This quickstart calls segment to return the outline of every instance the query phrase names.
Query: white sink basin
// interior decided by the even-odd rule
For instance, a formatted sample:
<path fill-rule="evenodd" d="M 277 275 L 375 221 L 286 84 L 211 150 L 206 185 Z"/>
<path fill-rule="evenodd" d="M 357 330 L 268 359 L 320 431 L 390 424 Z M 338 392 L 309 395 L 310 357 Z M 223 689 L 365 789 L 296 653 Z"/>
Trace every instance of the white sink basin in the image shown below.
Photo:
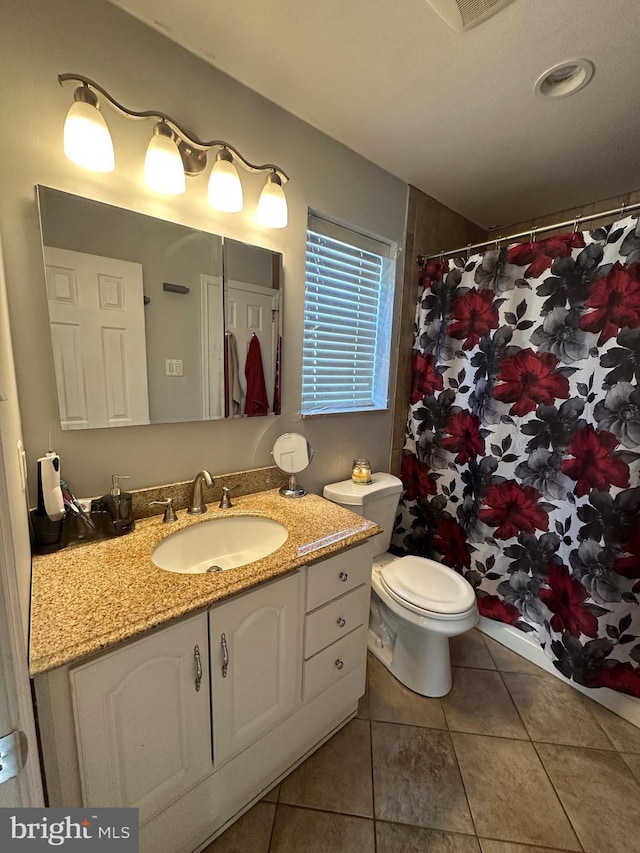
<path fill-rule="evenodd" d="M 274 552 L 286 541 L 288 534 L 287 528 L 275 520 L 254 516 L 233 516 L 212 519 L 184 529 L 170 535 L 155 547 L 151 555 L 154 564 L 164 570 L 180 573 L 203 573 L 235 568 L 260 559 Z"/>

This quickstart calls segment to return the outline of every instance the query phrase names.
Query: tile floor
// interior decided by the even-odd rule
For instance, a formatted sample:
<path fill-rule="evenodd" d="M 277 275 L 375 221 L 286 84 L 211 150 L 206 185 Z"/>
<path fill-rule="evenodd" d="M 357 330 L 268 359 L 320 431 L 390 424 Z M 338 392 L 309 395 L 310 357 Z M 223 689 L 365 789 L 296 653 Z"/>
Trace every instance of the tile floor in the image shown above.
<path fill-rule="evenodd" d="M 476 630 L 452 642 L 453 689 L 443 700 L 420 697 L 403 687 L 370 654 L 367 691 L 357 716 L 203 852 L 208 853 L 555 853 L 578 850 L 584 853 L 640 853 L 640 730 Z"/>

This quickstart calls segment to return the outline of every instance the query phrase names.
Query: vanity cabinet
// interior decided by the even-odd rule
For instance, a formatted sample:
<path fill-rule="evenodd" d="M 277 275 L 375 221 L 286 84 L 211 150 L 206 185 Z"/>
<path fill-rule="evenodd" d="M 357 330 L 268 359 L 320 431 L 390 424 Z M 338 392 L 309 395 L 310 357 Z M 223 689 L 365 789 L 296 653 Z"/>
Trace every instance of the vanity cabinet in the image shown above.
<path fill-rule="evenodd" d="M 61 667 L 34 679 L 50 807 L 132 806 L 140 808 L 140 853 L 191 853 L 230 824 L 357 713 L 358 700 L 364 691 L 371 562 L 371 547 L 367 541 L 247 590 L 208 608 L 78 664 Z"/>
<path fill-rule="evenodd" d="M 294 711 L 299 699 L 300 674 L 299 653 L 301 623 L 300 612 L 301 574 L 297 573 L 266 584 L 247 594 L 232 599 L 212 608 L 209 613 L 211 660 L 211 688 L 214 765 L 219 767 Z"/>
<path fill-rule="evenodd" d="M 141 824 L 184 794 L 210 772 L 209 678 L 207 621 L 206 614 L 199 614 L 69 670 L 83 801 L 86 806 L 130 806 L 139 808 Z"/>
<path fill-rule="evenodd" d="M 362 649 L 366 647 L 366 632 L 368 624 L 370 589 L 371 559 L 368 546 L 357 548 L 307 567 L 305 630 L 303 676 L 303 701 L 307 701 L 343 677 L 349 674 L 360 683 L 364 692 L 365 673 Z"/>

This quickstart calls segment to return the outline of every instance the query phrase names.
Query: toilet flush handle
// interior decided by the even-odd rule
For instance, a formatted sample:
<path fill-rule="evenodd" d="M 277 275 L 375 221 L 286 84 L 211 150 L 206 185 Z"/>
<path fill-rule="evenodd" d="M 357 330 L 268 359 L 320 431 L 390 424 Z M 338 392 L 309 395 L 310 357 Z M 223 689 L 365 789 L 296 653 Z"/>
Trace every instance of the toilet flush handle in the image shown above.
<path fill-rule="evenodd" d="M 348 574 L 345 572 L 341 571 L 339 574 L 339 580 L 343 582 L 346 582 L 348 579 Z"/>

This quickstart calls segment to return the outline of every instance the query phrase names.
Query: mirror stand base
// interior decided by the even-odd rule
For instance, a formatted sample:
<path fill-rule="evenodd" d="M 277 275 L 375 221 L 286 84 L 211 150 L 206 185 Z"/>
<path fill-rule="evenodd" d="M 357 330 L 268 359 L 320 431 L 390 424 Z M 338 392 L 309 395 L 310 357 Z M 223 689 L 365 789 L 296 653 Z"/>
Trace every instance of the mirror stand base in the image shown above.
<path fill-rule="evenodd" d="M 280 488 L 279 493 L 283 496 L 289 498 L 297 498 L 302 497 L 307 494 L 306 490 L 298 486 L 295 474 L 290 474 L 288 485 Z"/>

